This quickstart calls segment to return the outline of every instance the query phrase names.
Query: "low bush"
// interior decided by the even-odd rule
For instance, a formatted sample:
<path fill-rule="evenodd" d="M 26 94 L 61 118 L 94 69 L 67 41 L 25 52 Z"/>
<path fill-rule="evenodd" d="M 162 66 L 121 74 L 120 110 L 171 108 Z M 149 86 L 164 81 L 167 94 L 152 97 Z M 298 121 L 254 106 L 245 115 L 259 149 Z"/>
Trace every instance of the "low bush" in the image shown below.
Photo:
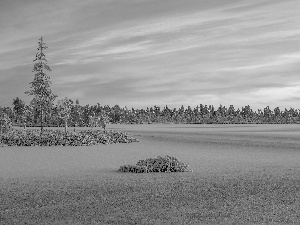
<path fill-rule="evenodd" d="M 137 142 L 139 140 L 127 134 L 118 131 L 108 130 L 101 131 L 99 130 L 91 130 L 76 132 L 67 132 L 55 130 L 45 130 L 41 133 L 40 131 L 36 130 L 12 130 L 2 135 L 2 145 L 7 146 L 86 146 L 102 144 L 124 143 Z"/>
<path fill-rule="evenodd" d="M 12 131 L 12 124 L 11 120 L 7 114 L 3 113 L 0 112 L 0 130 L 1 130 L 0 134 L 3 133 L 8 133 L 6 132 Z"/>
<path fill-rule="evenodd" d="M 180 162 L 177 158 L 166 155 L 165 157 L 158 156 L 157 158 L 151 158 L 144 160 L 139 160 L 137 164 L 135 165 L 127 165 L 121 166 L 119 170 L 117 171 L 124 172 L 144 173 L 153 172 L 192 172 L 192 170 L 188 170 L 189 165 L 183 162 Z"/>

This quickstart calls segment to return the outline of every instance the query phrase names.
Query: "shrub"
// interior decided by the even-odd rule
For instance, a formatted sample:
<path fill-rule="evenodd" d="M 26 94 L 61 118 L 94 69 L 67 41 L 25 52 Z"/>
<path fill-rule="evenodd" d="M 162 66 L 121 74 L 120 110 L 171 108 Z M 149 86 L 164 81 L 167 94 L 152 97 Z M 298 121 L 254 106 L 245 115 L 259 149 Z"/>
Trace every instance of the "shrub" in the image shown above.
<path fill-rule="evenodd" d="M 144 160 L 139 160 L 137 164 L 135 165 L 125 165 L 120 167 L 118 171 L 123 172 L 145 173 L 152 172 L 192 172 L 192 170 L 188 170 L 189 165 L 183 162 L 180 162 L 177 158 L 166 155 L 165 157 L 158 156 L 157 158 L 151 158 Z"/>
<path fill-rule="evenodd" d="M 9 146 L 87 146 L 101 144 L 126 143 L 134 142 L 138 142 L 138 139 L 130 136 L 126 133 L 118 132 L 120 131 L 106 130 L 105 131 L 95 130 L 91 131 L 91 130 L 77 132 L 67 132 L 55 130 L 45 130 L 41 133 L 40 131 L 36 130 L 12 130 L 2 135 L 2 144 Z"/>

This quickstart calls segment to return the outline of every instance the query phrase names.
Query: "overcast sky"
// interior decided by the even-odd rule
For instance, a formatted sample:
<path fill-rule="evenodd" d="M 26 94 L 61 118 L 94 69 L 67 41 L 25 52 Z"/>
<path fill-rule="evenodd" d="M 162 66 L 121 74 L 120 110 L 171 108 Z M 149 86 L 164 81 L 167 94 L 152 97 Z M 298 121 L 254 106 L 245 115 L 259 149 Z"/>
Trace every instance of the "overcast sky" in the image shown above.
<path fill-rule="evenodd" d="M 100 103 L 102 105 L 142 108 L 155 105 L 172 107 L 188 106 L 195 107 L 200 104 L 217 106 L 221 104 L 226 106 L 233 105 L 237 108 L 247 105 L 256 110 L 269 106 L 273 110 L 277 105 L 281 108 L 300 108 L 300 0 L 83 0 L 0 0 L 0 106 L 12 106 L 13 98 L 19 97 L 29 103 L 32 98 L 23 93 L 31 88 L 29 83 L 34 79 L 33 67 L 38 45 L 38 39 L 42 36 L 48 48 L 44 52 L 52 72 L 46 73 L 51 76 L 52 90 L 60 99 L 68 97 L 74 100 L 78 99 L 81 105 Z"/>

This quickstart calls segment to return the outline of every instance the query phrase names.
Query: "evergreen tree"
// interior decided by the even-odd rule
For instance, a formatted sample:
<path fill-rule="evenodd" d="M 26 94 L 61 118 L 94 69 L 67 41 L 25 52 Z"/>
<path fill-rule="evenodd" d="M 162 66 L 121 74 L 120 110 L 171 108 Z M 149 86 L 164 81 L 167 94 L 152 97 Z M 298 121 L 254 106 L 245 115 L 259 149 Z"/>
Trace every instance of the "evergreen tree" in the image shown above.
<path fill-rule="evenodd" d="M 75 102 L 75 104 L 72 108 L 71 112 L 71 116 L 74 128 L 74 132 L 75 132 L 75 128 L 76 126 L 80 126 L 81 116 L 81 107 L 79 103 L 79 102 L 78 98 Z"/>
<path fill-rule="evenodd" d="M 20 123 L 21 122 L 25 122 L 25 102 L 18 97 L 15 98 L 17 99 L 13 99 L 13 106 L 14 104 L 13 110 L 15 117 L 16 120 L 14 122 Z"/>
<path fill-rule="evenodd" d="M 39 43 L 38 41 L 39 47 L 37 48 L 39 51 L 36 55 L 36 59 L 32 61 L 38 61 L 34 64 L 34 68 L 32 72 L 35 72 L 35 76 L 34 81 L 31 82 L 31 89 L 30 91 L 26 91 L 25 94 L 32 95 L 33 95 L 40 110 L 40 111 L 41 132 L 43 129 L 43 115 L 45 119 L 47 118 L 44 114 L 49 113 L 54 101 L 57 96 L 53 94 L 50 88 L 50 76 L 47 76 L 44 72 L 45 70 L 52 71 L 48 65 L 47 66 L 47 61 L 43 52 L 44 49 L 49 48 L 43 43 L 43 39 L 41 36 Z"/>

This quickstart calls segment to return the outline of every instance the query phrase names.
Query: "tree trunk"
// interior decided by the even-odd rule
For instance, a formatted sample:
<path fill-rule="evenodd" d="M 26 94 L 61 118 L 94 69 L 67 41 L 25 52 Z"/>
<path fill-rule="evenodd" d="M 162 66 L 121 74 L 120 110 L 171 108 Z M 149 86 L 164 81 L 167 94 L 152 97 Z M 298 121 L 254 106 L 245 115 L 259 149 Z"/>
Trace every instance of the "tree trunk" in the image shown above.
<path fill-rule="evenodd" d="M 0 144 L 2 140 L 2 121 L 0 117 Z"/>
<path fill-rule="evenodd" d="M 67 120 L 65 120 L 65 133 L 67 133 Z"/>
<path fill-rule="evenodd" d="M 43 111 L 41 106 L 41 133 L 43 130 Z"/>

